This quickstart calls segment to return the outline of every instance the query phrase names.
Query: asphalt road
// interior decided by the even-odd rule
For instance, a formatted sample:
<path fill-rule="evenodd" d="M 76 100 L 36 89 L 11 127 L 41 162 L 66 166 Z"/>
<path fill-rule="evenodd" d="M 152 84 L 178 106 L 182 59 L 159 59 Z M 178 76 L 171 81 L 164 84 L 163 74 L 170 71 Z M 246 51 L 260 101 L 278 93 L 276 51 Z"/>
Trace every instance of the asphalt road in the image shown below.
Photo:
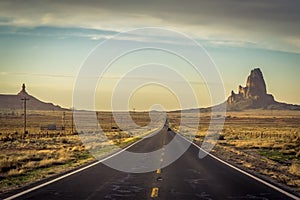
<path fill-rule="evenodd" d="M 195 199 L 220 199 L 224 200 L 228 199 L 233 200 L 257 199 L 284 200 L 292 199 L 284 194 L 230 167 L 210 156 L 200 159 L 198 157 L 199 149 L 192 144 L 183 155 L 169 166 L 155 171 L 144 173 L 128 173 L 119 171 L 111 168 L 101 163 L 95 165 L 85 170 L 79 172 L 36 190 L 32 191 L 21 196 L 15 199 L 45 200 L 48 199 L 109 199 L 140 199 L 186 199 L 190 200 Z M 149 138 L 147 138 L 130 147 L 127 151 L 136 152 L 150 152 L 154 150 L 160 149 L 174 139 L 180 149 L 182 144 L 187 144 L 186 139 L 174 137 L 175 133 L 164 128 L 161 132 Z M 167 151 L 163 153 L 165 158 L 172 153 Z M 164 162 L 162 157 L 154 161 L 152 162 Z M 111 159 L 116 159 L 123 154 L 121 153 Z"/>

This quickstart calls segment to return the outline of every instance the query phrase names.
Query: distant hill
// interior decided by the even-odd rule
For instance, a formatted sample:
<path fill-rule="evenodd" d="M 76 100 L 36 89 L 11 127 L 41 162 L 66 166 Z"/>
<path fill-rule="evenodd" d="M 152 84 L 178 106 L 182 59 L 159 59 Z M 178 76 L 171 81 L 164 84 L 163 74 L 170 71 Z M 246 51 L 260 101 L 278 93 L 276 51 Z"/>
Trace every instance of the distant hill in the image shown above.
<path fill-rule="evenodd" d="M 248 109 L 257 109 L 290 110 L 300 110 L 300 105 L 294 105 L 275 101 L 275 100 L 272 94 L 267 94 L 266 84 L 265 83 L 262 72 L 259 68 L 251 70 L 251 72 L 247 79 L 245 87 L 239 86 L 237 94 L 232 91 L 226 102 L 227 106 L 227 110 L 232 111 L 236 111 Z"/>
<path fill-rule="evenodd" d="M 28 100 L 26 106 L 28 110 L 68 110 L 56 105 L 55 105 L 51 103 L 46 103 L 41 101 L 35 97 L 34 97 L 30 95 L 26 92 L 25 84 L 22 85 L 22 90 L 17 94 L 16 95 L 12 95 L 0 94 L 0 109 L 23 109 L 23 101 L 20 99 L 25 98 L 29 99 Z"/>

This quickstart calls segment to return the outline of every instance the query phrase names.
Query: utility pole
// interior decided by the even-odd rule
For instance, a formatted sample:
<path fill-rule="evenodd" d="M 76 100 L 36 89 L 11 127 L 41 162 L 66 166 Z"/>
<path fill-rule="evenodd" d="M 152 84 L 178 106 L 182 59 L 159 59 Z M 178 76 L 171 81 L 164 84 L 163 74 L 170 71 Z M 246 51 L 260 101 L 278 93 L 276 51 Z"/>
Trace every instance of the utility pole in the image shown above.
<path fill-rule="evenodd" d="M 64 110 L 62 117 L 62 128 L 61 128 L 65 134 L 65 118 L 66 114 Z"/>
<path fill-rule="evenodd" d="M 25 97 L 25 96 L 20 100 L 22 100 L 24 104 L 23 108 L 24 106 L 24 136 L 25 136 L 27 131 L 26 130 L 26 102 L 30 99 Z"/>
<path fill-rule="evenodd" d="M 71 111 L 71 134 L 75 133 L 74 132 L 74 128 L 73 130 L 74 123 L 73 125 L 74 121 L 73 123 L 74 119 L 73 118 L 74 109 L 72 106 Z"/>
<path fill-rule="evenodd" d="M 113 111 L 111 110 L 110 120 L 111 126 L 111 131 L 113 128 L 112 123 L 113 115 Z"/>

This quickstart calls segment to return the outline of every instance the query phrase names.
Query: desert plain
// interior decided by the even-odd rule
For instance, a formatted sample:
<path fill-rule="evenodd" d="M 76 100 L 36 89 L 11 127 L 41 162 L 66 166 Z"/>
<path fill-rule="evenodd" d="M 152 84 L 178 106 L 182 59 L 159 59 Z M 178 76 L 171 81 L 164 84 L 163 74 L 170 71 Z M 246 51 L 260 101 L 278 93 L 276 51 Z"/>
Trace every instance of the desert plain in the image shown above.
<path fill-rule="evenodd" d="M 157 121 L 151 128 L 147 126 L 151 120 L 148 112 L 131 112 L 130 116 L 141 128 L 135 131 L 121 130 L 113 119 L 111 112 L 96 112 L 102 132 L 92 133 L 96 135 L 91 143 L 82 142 L 80 135 L 77 131 L 73 121 L 72 111 L 27 111 L 27 133 L 24 134 L 24 125 L 22 110 L 2 110 L 0 117 L 0 147 L 1 151 L 0 158 L 0 189 L 1 193 L 31 184 L 31 183 L 53 177 L 92 162 L 96 160 L 89 150 L 97 147 L 99 157 L 107 155 L 140 139 L 144 136 L 152 132 L 160 126 L 161 122 Z M 283 188 L 299 193 L 300 189 L 300 111 L 286 110 L 274 110 L 252 109 L 254 110 L 234 111 L 221 114 L 206 112 L 200 112 L 200 117 L 194 112 L 167 112 L 169 126 L 173 130 L 200 145 L 209 132 L 207 127 L 222 126 L 220 131 L 214 133 L 219 138 L 211 153 L 216 156 L 235 166 Z M 211 120 L 212 115 L 220 119 L 220 123 Z M 180 123 L 182 118 L 188 119 L 188 123 Z M 99 139 L 97 135 L 102 134 L 106 139 Z M 190 129 L 198 125 L 197 132 Z"/>

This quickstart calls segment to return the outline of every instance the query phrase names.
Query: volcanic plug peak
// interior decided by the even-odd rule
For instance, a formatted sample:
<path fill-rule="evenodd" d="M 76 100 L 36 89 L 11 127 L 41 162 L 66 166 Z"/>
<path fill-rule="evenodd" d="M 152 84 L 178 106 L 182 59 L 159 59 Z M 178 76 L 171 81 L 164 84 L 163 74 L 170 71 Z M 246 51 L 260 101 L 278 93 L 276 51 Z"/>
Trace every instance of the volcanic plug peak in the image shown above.
<path fill-rule="evenodd" d="M 239 106 L 237 107 L 248 108 L 258 108 L 265 107 L 271 104 L 275 104 L 277 103 L 274 99 L 274 98 L 271 94 L 267 94 L 266 84 L 264 80 L 262 72 L 259 68 L 252 69 L 250 74 L 247 78 L 246 85 L 245 87 L 239 86 L 238 89 L 238 94 L 237 94 L 233 91 L 232 90 L 231 95 L 227 100 L 227 105 L 232 107 Z"/>

